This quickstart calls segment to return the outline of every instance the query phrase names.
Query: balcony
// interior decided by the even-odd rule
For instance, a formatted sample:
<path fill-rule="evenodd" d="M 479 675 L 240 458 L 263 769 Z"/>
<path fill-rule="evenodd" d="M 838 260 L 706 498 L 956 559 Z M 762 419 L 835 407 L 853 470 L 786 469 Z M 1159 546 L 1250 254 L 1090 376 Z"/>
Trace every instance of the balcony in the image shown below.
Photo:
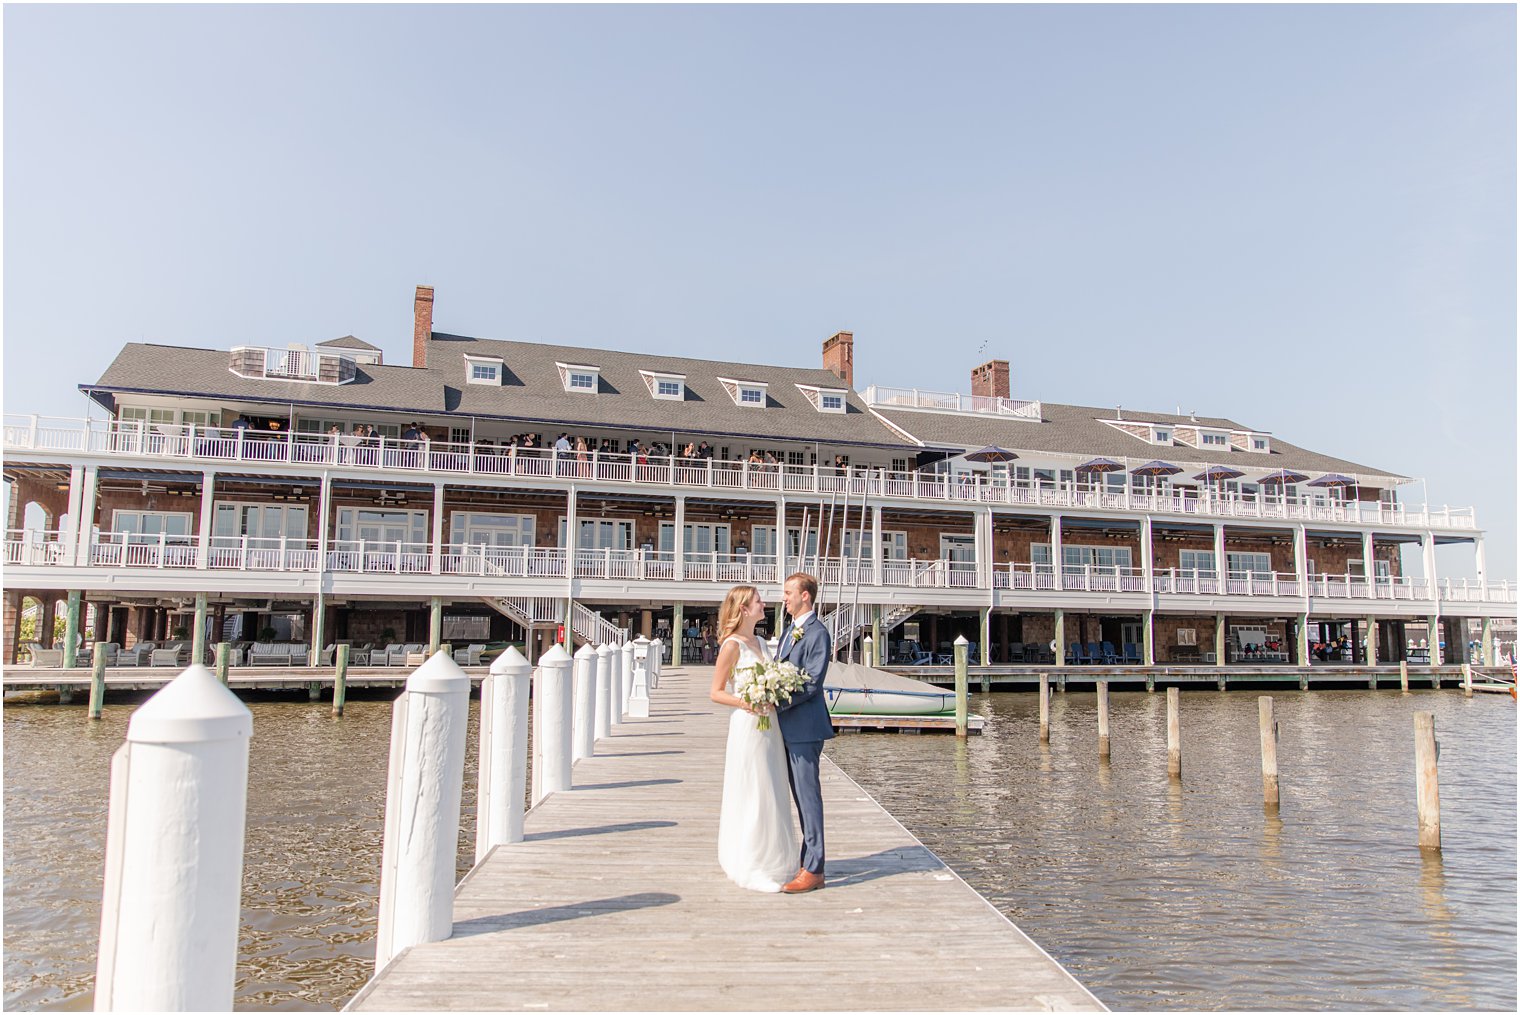
<path fill-rule="evenodd" d="M 798 561 L 779 561 L 769 554 L 686 552 L 679 569 L 672 551 L 561 548 L 446 546 L 436 553 L 430 544 L 395 541 L 331 540 L 323 549 L 316 540 L 216 536 L 207 541 L 206 571 L 319 572 L 346 574 L 446 575 L 524 579 L 575 579 L 775 585 Z M 1319 574 L 1307 576 L 1307 587 L 1293 574 L 1230 571 L 1222 584 L 1217 572 L 1167 568 L 1151 575 L 1151 590 L 1164 596 L 1220 596 L 1247 599 L 1336 600 L 1430 601 L 1430 584 L 1425 578 L 1366 578 Z M 200 570 L 201 550 L 196 536 L 97 532 L 90 538 L 87 562 L 74 562 L 62 532 L 12 529 L 5 536 L 5 562 L 10 567 L 80 567 L 108 569 Z M 862 559 L 832 557 L 806 561 L 825 588 L 947 589 L 985 592 L 987 588 L 975 563 L 939 559 L 883 560 L 878 572 Z M 1011 562 L 992 567 L 992 588 L 1017 593 L 1147 594 L 1146 576 L 1141 568 L 1088 565 L 1063 567 L 1059 581 L 1051 565 Z M 1440 579 L 1435 586 L 1440 602 L 1515 603 L 1517 589 L 1508 582 L 1481 583 L 1471 579 Z"/>
<path fill-rule="evenodd" d="M 918 409 L 941 412 L 990 414 L 1037 421 L 1041 420 L 1041 403 L 1037 401 L 1025 401 L 993 396 L 982 396 L 951 392 L 924 391 L 916 388 L 902 388 L 873 385 L 868 387 L 863 396 L 865 403 L 874 407 Z"/>
<path fill-rule="evenodd" d="M 441 480 L 453 477 L 514 478 L 551 483 L 580 481 L 648 488 L 798 495 L 841 495 L 859 501 L 866 497 L 935 504 L 987 505 L 1134 515 L 1145 513 L 1203 519 L 1330 523 L 1476 531 L 1473 508 L 1436 508 L 1322 498 L 1294 498 L 1263 492 L 1250 496 L 1205 491 L 1128 489 L 1117 492 L 1071 484 L 1023 483 L 969 474 L 954 477 L 862 467 L 840 470 L 824 465 L 753 465 L 740 461 L 698 460 L 593 452 L 560 454 L 548 449 L 511 450 L 494 446 L 237 429 L 6 415 L 3 430 L 4 452 L 70 455 L 177 464 L 336 467 Z"/>
<path fill-rule="evenodd" d="M 293 380 L 307 383 L 342 384 L 354 380 L 357 372 L 356 361 L 348 355 L 326 351 L 313 351 L 299 346 L 285 348 L 238 346 L 230 350 L 229 369 L 238 376 L 257 379 Z"/>

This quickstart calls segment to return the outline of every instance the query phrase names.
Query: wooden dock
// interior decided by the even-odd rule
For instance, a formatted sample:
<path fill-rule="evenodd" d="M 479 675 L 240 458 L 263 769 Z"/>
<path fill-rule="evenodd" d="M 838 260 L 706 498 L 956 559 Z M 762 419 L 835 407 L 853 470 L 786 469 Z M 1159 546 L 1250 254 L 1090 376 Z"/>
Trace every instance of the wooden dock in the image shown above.
<path fill-rule="evenodd" d="M 547 797 L 525 817 L 525 841 L 498 847 L 456 888 L 453 937 L 404 951 L 359 992 L 346 1010 L 1105 1010 L 1075 979 L 949 869 L 824 755 L 823 777 L 829 856 L 826 889 L 802 896 L 767 895 L 740 890 L 725 878 L 715 858 L 728 711 L 707 700 L 710 669 L 667 670 L 651 696 L 651 717 L 626 721 L 574 768 L 574 789 Z"/>

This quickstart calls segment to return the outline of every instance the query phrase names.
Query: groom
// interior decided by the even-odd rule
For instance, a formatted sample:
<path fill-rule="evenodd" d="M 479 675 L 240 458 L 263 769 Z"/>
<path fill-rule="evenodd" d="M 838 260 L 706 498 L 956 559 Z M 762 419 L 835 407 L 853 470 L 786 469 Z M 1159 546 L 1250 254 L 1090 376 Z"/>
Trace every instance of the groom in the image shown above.
<path fill-rule="evenodd" d="M 791 662 L 808 677 L 806 685 L 776 710 L 779 727 L 787 752 L 789 780 L 802 831 L 801 866 L 796 876 L 781 889 L 791 895 L 815 890 L 824 886 L 824 821 L 819 770 L 823 742 L 834 735 L 822 687 L 832 654 L 830 634 L 813 612 L 818 586 L 815 577 L 799 572 L 786 579 L 782 600 L 793 621 L 781 633 L 777 656 L 778 660 Z"/>

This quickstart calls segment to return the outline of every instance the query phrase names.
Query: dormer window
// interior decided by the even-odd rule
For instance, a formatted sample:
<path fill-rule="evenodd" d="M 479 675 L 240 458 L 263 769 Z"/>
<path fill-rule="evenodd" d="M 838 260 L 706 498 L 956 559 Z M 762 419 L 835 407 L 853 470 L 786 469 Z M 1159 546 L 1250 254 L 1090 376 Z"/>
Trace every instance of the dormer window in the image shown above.
<path fill-rule="evenodd" d="M 846 389 L 824 388 L 812 385 L 805 385 L 798 383 L 797 387 L 818 412 L 844 414 L 846 410 Z"/>
<path fill-rule="evenodd" d="M 639 370 L 653 398 L 664 400 L 680 401 L 685 399 L 685 375 L 643 370 Z"/>
<path fill-rule="evenodd" d="M 466 354 L 464 358 L 466 367 L 466 379 L 469 384 L 496 386 L 501 384 L 503 361 L 500 357 L 481 356 Z"/>
<path fill-rule="evenodd" d="M 743 407 L 765 408 L 768 400 L 768 383 L 762 382 L 719 377 L 717 378 L 736 405 Z"/>
<path fill-rule="evenodd" d="M 1252 436 L 1250 439 L 1250 446 L 1252 451 L 1259 452 L 1268 452 L 1270 449 L 1269 441 L 1266 437 Z"/>
<path fill-rule="evenodd" d="M 1212 446 L 1225 447 L 1229 446 L 1229 439 L 1227 434 L 1222 432 L 1201 431 L 1201 446 Z"/>
<path fill-rule="evenodd" d="M 559 371 L 564 390 L 570 393 L 596 393 L 599 387 L 600 368 L 596 366 L 572 364 L 557 362 L 556 365 Z"/>
<path fill-rule="evenodd" d="M 1168 444 L 1172 443 L 1172 430 L 1168 427 L 1152 427 L 1152 442 L 1158 444 Z"/>

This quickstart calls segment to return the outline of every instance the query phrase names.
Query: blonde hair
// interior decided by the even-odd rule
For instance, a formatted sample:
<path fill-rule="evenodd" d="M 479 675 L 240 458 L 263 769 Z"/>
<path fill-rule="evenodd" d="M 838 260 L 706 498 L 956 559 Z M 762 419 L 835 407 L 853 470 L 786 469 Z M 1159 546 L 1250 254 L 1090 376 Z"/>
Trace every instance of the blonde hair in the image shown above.
<path fill-rule="evenodd" d="M 719 611 L 718 626 L 718 641 L 722 643 L 737 630 L 742 620 L 742 615 L 751 603 L 757 591 L 753 585 L 736 585 L 727 595 Z"/>

